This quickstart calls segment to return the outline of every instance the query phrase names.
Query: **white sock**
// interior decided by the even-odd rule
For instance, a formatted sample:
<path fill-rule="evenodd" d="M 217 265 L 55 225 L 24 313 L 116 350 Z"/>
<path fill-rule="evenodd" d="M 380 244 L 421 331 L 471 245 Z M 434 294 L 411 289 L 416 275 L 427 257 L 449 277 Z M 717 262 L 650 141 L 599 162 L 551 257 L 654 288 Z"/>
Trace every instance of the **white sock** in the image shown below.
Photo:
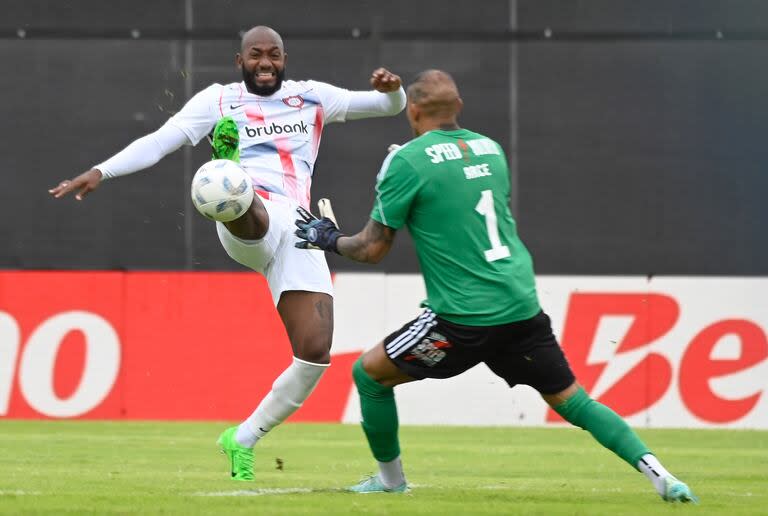
<path fill-rule="evenodd" d="M 235 438 L 240 445 L 246 447 L 251 447 L 273 428 L 281 423 L 298 409 L 314 389 L 322 375 L 330 364 L 319 364 L 307 362 L 294 357 L 293 362 L 273 383 L 272 389 L 264 398 L 252 414 L 244 422 L 239 425 Z"/>
<path fill-rule="evenodd" d="M 645 454 L 639 461 L 637 464 L 638 469 L 646 475 L 653 484 L 655 488 L 660 495 L 664 496 L 666 488 L 665 483 L 665 478 L 672 475 L 667 471 L 654 455 L 650 454 Z"/>
<path fill-rule="evenodd" d="M 380 478 L 385 487 L 390 489 L 402 485 L 405 481 L 402 465 L 400 457 L 388 462 L 379 462 Z"/>

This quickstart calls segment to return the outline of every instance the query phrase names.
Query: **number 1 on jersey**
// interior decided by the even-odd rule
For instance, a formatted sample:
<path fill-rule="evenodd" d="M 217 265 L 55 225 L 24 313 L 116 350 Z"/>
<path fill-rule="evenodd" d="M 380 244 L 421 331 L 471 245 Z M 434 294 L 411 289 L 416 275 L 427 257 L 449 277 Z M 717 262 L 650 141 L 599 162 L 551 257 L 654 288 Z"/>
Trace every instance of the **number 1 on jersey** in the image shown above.
<path fill-rule="evenodd" d="M 510 256 L 510 252 L 508 247 L 502 244 L 499 234 L 497 217 L 495 212 L 493 195 L 491 190 L 485 190 L 481 192 L 481 198 L 474 210 L 484 216 L 489 240 L 492 248 L 484 251 L 485 259 L 490 262 L 505 258 Z"/>

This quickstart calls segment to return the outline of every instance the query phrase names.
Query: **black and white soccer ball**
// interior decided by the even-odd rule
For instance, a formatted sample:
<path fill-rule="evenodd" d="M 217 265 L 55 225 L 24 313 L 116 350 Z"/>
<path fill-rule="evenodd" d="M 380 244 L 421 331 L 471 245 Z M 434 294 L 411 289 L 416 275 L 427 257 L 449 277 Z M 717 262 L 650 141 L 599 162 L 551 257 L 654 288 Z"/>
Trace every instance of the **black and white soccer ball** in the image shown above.
<path fill-rule="evenodd" d="M 250 177 L 238 164 L 232 161 L 220 159 L 205 163 L 196 171 L 191 184 L 191 198 L 194 205 L 201 214 L 212 220 L 224 222 L 231 221 L 243 215 L 249 208 L 253 199 L 254 193 Z"/>

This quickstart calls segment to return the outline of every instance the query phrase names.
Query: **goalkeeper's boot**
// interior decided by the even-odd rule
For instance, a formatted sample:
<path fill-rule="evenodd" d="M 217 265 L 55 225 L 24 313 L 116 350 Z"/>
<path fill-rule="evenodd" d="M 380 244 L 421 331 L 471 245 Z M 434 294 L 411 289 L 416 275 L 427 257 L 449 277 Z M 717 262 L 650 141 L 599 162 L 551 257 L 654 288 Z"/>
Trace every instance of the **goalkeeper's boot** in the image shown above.
<path fill-rule="evenodd" d="M 213 148 L 212 153 L 212 159 L 225 159 L 238 163 L 240 162 L 239 149 L 239 134 L 237 125 L 231 117 L 223 117 L 217 123 L 214 129 L 211 143 Z"/>
<path fill-rule="evenodd" d="M 694 503 L 698 503 L 698 499 L 686 484 L 672 476 L 665 477 L 665 492 L 662 496 L 663 499 L 668 502 Z"/>
<path fill-rule="evenodd" d="M 364 494 L 373 493 L 402 493 L 410 491 L 406 482 L 404 482 L 400 485 L 392 488 L 387 488 L 380 479 L 379 475 L 375 475 L 364 479 L 357 484 L 346 488 L 346 491 Z"/>
<path fill-rule="evenodd" d="M 227 455 L 231 466 L 231 476 L 233 480 L 250 481 L 254 480 L 254 459 L 253 448 L 247 448 L 242 446 L 236 441 L 235 437 L 238 426 L 227 428 L 219 437 L 217 443 L 221 448 L 222 452 Z"/>

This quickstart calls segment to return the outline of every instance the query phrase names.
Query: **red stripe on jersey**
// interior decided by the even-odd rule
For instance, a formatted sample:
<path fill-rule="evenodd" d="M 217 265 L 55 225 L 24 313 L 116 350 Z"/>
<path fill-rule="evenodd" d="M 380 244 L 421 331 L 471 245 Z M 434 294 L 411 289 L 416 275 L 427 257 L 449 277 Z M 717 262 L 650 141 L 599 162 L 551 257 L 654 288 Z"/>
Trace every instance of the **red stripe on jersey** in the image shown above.
<path fill-rule="evenodd" d="M 260 104 L 257 103 L 254 107 L 249 106 L 245 108 L 245 113 L 248 119 L 252 122 L 258 125 L 265 125 L 265 118 L 261 108 Z"/>
<path fill-rule="evenodd" d="M 316 159 L 318 153 L 321 134 L 323 127 L 323 116 L 324 112 L 321 104 L 318 104 L 316 108 L 315 123 L 313 138 L 313 154 Z"/>
<path fill-rule="evenodd" d="M 220 92 L 219 103 L 220 112 L 222 117 L 224 116 L 223 112 L 223 108 L 222 104 L 224 88 L 222 87 Z"/>
<path fill-rule="evenodd" d="M 309 209 L 311 197 L 311 188 L 312 178 L 310 174 L 306 180 L 305 186 L 304 199 L 299 203 L 305 208 Z"/>
<path fill-rule="evenodd" d="M 298 182 L 294 165 L 288 141 L 288 139 L 284 137 L 276 137 L 274 141 L 277 148 L 278 153 L 284 173 L 284 184 L 287 196 L 297 201 L 301 202 L 298 193 Z"/>

